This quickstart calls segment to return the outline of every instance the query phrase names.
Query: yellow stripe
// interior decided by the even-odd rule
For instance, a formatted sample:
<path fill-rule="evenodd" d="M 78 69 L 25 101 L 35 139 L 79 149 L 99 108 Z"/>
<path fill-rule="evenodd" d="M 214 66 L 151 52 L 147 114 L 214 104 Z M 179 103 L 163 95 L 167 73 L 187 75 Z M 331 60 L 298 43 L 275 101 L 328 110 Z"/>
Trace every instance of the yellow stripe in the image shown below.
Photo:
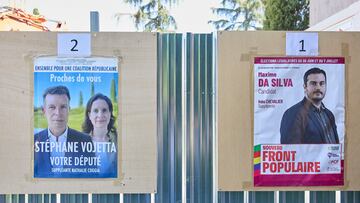
<path fill-rule="evenodd" d="M 260 157 L 256 158 L 254 158 L 254 164 L 259 164 L 260 162 Z"/>

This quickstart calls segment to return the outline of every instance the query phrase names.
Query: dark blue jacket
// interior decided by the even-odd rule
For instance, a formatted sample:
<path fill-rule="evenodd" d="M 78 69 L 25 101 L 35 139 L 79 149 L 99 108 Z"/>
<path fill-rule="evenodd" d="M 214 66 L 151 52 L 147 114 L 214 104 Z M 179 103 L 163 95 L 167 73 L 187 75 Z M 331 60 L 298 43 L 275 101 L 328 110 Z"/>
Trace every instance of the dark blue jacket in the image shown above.
<path fill-rule="evenodd" d="M 38 152 L 34 152 L 34 177 L 39 178 L 63 178 L 86 177 L 92 177 L 92 174 L 80 172 L 79 173 L 75 172 L 67 173 L 55 173 L 51 171 L 52 167 L 50 160 L 50 152 L 44 152 L 40 151 Z M 88 167 L 95 168 L 97 166 L 90 166 L 86 165 L 80 166 L 79 165 L 75 166 L 74 161 L 75 157 L 94 157 L 95 155 L 93 152 L 83 151 L 80 143 L 88 144 L 89 142 L 92 146 L 93 144 L 90 136 L 77 131 L 70 128 L 68 128 L 67 142 L 78 142 L 78 152 L 65 152 L 65 157 L 72 157 L 73 165 L 69 166 L 64 166 L 64 168 L 83 168 L 87 169 Z M 34 143 L 39 142 L 49 142 L 48 133 L 48 129 L 46 129 L 36 134 L 35 133 L 35 138 Z"/>
<path fill-rule="evenodd" d="M 281 137 L 281 144 L 326 144 L 326 139 L 320 123 L 317 118 L 315 112 L 311 109 L 312 105 L 305 97 L 303 100 L 286 110 L 282 118 L 281 123 L 280 131 Z M 339 140 L 336 127 L 334 115 L 331 111 L 324 107 L 323 111 L 324 110 L 330 121 L 329 125 L 335 136 L 335 140 L 338 145 Z"/>

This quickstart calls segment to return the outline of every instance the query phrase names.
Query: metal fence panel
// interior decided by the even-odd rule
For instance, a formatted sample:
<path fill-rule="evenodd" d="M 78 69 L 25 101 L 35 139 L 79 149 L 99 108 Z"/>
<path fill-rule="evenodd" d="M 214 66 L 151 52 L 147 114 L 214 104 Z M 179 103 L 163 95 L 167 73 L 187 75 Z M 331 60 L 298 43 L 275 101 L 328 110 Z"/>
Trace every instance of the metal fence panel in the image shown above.
<path fill-rule="evenodd" d="M 119 202 L 119 194 L 93 194 L 92 197 L 92 203 L 110 203 L 115 202 L 115 203 Z"/>
<path fill-rule="evenodd" d="M 155 197 L 157 203 L 162 203 L 181 202 L 182 194 L 182 117 L 182 71 L 182 34 L 159 34 L 158 37 L 158 179 L 157 183 L 158 187 L 157 193 Z"/>
<path fill-rule="evenodd" d="M 336 202 L 335 193 L 334 191 L 311 191 L 310 194 L 310 203 L 334 203 Z"/>
<path fill-rule="evenodd" d="M 270 192 L 266 191 L 265 192 L 261 191 L 262 192 L 249 192 L 249 203 L 265 203 L 263 202 L 270 203 L 274 203 L 274 192 Z"/>
<path fill-rule="evenodd" d="M 54 194 L 29 194 L 28 197 L 28 202 L 31 203 L 56 203 L 56 195 Z"/>
<path fill-rule="evenodd" d="M 218 203 L 244 203 L 244 192 L 219 192 L 218 195 Z"/>
<path fill-rule="evenodd" d="M 0 195 L 0 203 L 24 203 L 25 201 L 25 195 L 21 194 L 5 194 L 7 195 L 3 194 L 5 195 Z"/>
<path fill-rule="evenodd" d="M 124 203 L 150 203 L 150 201 L 151 195 L 149 194 L 125 194 L 124 197 Z M 114 202 L 119 202 L 114 199 L 113 203 Z M 99 201 L 99 203 L 101 202 L 103 201 Z M 110 201 L 109 201 L 107 202 L 112 202 Z"/>
<path fill-rule="evenodd" d="M 279 194 L 279 203 L 304 203 L 305 197 L 305 193 L 301 191 L 292 191 L 286 192 L 280 191 Z"/>
<path fill-rule="evenodd" d="M 345 192 L 341 192 L 341 203 L 359 203 L 360 201 L 360 192 L 358 191 L 343 191 Z"/>
<path fill-rule="evenodd" d="M 187 198 L 187 202 L 213 202 L 213 159 L 212 155 L 213 151 L 213 117 L 214 93 L 215 87 L 213 78 L 214 74 L 214 70 L 212 62 L 212 34 L 193 34 L 187 33 L 186 49 L 187 55 L 186 77 L 187 83 L 186 90 L 187 100 L 186 104 L 187 120 L 186 146 L 187 150 Z"/>
<path fill-rule="evenodd" d="M 60 201 L 62 203 L 87 203 L 88 201 L 88 194 L 61 194 Z"/>

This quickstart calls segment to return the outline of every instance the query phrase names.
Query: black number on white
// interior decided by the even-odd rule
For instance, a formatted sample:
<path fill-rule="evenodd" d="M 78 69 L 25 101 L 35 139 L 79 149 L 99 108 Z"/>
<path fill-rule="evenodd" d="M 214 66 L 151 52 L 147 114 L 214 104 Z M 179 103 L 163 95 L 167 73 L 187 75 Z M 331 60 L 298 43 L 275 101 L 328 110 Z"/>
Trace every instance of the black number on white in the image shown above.
<path fill-rule="evenodd" d="M 74 42 L 74 45 L 71 49 L 71 51 L 78 51 L 78 49 L 76 49 L 76 47 L 78 43 L 79 42 L 75 39 L 72 39 L 71 42 Z"/>
<path fill-rule="evenodd" d="M 304 40 L 302 40 L 298 42 L 301 44 L 301 49 L 298 51 L 302 52 L 305 52 L 306 50 L 304 48 Z"/>

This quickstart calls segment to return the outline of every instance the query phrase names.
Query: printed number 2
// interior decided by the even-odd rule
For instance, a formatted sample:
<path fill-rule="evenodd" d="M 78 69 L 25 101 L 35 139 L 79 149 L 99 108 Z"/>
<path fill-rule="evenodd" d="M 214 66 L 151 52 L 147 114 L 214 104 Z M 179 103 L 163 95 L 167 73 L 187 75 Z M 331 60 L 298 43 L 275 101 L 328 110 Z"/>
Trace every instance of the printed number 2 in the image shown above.
<path fill-rule="evenodd" d="M 78 51 L 78 49 L 76 49 L 76 47 L 78 43 L 79 42 L 75 39 L 72 39 L 71 42 L 74 42 L 74 45 L 71 49 L 71 51 Z"/>
<path fill-rule="evenodd" d="M 302 40 L 298 42 L 301 44 L 301 49 L 298 51 L 302 52 L 306 52 L 306 50 L 304 48 L 304 40 Z"/>

